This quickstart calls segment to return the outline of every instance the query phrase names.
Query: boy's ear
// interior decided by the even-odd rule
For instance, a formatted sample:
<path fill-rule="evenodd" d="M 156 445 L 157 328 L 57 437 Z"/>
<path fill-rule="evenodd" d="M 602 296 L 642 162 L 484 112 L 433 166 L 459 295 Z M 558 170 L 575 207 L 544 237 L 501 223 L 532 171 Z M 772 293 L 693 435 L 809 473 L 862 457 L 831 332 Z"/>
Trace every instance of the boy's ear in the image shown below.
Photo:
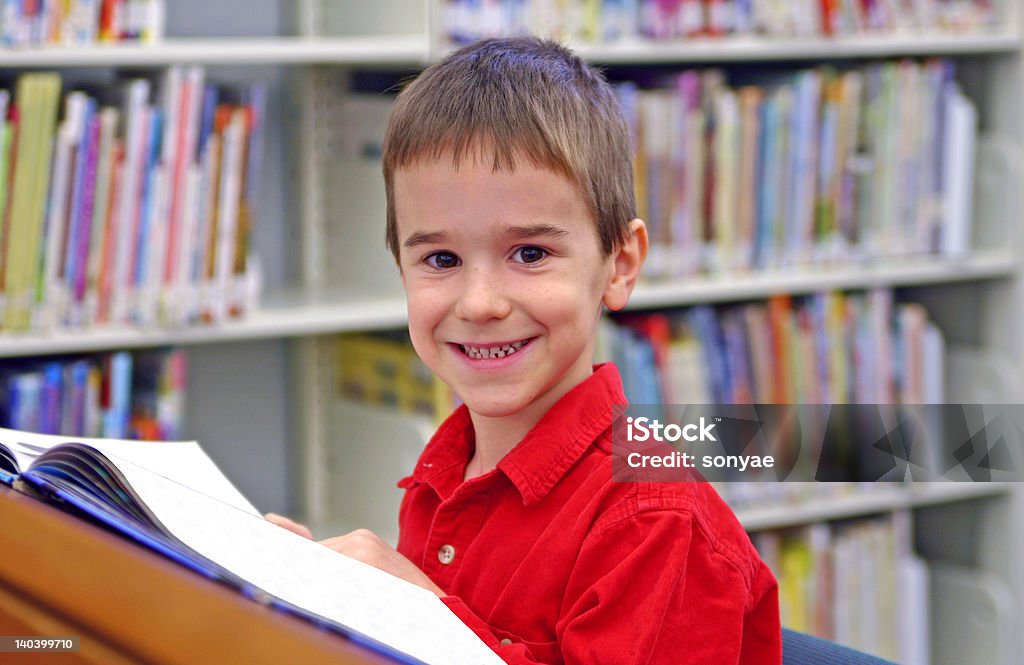
<path fill-rule="evenodd" d="M 603 297 L 603 303 L 610 310 L 617 311 L 624 308 L 637 280 L 648 251 L 648 240 L 646 227 L 643 221 L 639 219 L 633 219 L 629 225 L 629 232 L 626 239 L 612 253 L 612 273 Z"/>

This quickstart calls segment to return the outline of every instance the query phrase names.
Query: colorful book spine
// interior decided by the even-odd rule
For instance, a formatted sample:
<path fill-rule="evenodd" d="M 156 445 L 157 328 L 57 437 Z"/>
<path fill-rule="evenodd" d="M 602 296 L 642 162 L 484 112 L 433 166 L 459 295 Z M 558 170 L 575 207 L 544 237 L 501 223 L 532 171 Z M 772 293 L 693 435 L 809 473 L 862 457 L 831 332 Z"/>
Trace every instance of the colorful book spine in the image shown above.
<path fill-rule="evenodd" d="M 120 352 L 103 355 L 43 362 L 8 361 L 0 365 L 0 426 L 25 428 L 29 431 L 72 436 L 166 440 L 181 438 L 183 418 L 182 403 L 186 377 L 186 358 L 181 350 L 162 350 L 136 353 Z"/>
<path fill-rule="evenodd" d="M 907 515 L 897 515 L 862 519 L 838 524 L 818 523 L 790 530 L 762 532 L 753 535 L 752 542 L 778 579 L 781 620 L 784 627 L 812 634 L 890 660 L 920 662 L 921 648 L 927 649 L 927 641 L 901 631 L 901 619 L 908 612 L 922 612 L 927 602 L 927 588 L 904 584 L 908 564 L 923 565 L 913 554 Z"/>
<path fill-rule="evenodd" d="M 5 294 L 7 299 L 4 326 L 9 329 L 27 329 L 31 325 L 38 272 L 40 265 L 45 206 L 50 183 L 52 151 L 59 100 L 60 77 L 51 73 L 25 74 L 19 79 L 16 94 L 21 110 L 18 134 L 11 203 L 8 218 L 5 222 L 8 227 L 5 269 Z"/>
<path fill-rule="evenodd" d="M 995 3 L 988 0 L 572 0 L 447 0 L 442 3 L 442 31 L 451 44 L 464 44 L 482 38 L 519 35 L 528 32 L 551 38 L 596 43 L 643 39 L 659 42 L 697 38 L 711 39 L 750 34 L 779 39 L 847 36 L 866 33 L 913 31 L 983 32 L 991 28 L 996 20 Z"/>
<path fill-rule="evenodd" d="M 631 81 L 618 86 L 619 99 L 637 147 L 634 163 L 638 209 L 649 228 L 650 252 L 643 276 L 652 279 L 673 279 L 700 273 L 726 273 L 923 254 L 959 255 L 970 250 L 973 158 L 978 132 L 977 111 L 953 80 L 951 61 L 935 59 L 919 63 L 909 61 L 889 62 L 839 73 L 828 67 L 761 76 L 758 84 L 731 88 L 722 70 L 689 71 L 670 77 L 671 88 L 642 89 Z"/>
<path fill-rule="evenodd" d="M 861 294 L 823 293 L 800 298 L 773 296 L 767 303 L 714 307 L 705 305 L 662 316 L 618 316 L 621 326 L 605 333 L 601 348 L 618 363 L 629 400 L 640 404 L 654 395 L 666 395 L 675 400 L 698 393 L 719 404 L 746 403 L 941 403 L 944 359 L 942 336 L 919 304 L 894 302 L 891 290 L 877 289 Z M 699 357 L 700 372 L 695 374 L 688 364 Z M 637 344 L 649 346 L 637 351 Z"/>
<path fill-rule="evenodd" d="M 14 92 L 0 90 L 0 328 L 12 332 L 126 323 L 173 326 L 199 322 L 205 314 L 212 321 L 244 315 L 257 298 L 249 252 L 262 150 L 264 88 L 260 85 L 229 95 L 241 103 L 219 103 L 221 120 L 214 122 L 217 87 L 207 85 L 202 68 L 172 68 L 164 83 L 179 90 L 156 105 L 151 98 L 155 87 L 146 79 L 131 80 L 110 92 L 124 100 L 120 106 L 101 106 L 97 98 L 80 91 L 67 92 L 59 120 L 60 80 L 53 74 L 26 74 L 20 78 Z"/>
<path fill-rule="evenodd" d="M 99 42 L 106 43 L 133 41 L 151 43 L 163 38 L 166 0 L 3 0 L 0 6 L 0 43 L 7 47 L 24 48 L 51 46 L 84 46 Z"/>

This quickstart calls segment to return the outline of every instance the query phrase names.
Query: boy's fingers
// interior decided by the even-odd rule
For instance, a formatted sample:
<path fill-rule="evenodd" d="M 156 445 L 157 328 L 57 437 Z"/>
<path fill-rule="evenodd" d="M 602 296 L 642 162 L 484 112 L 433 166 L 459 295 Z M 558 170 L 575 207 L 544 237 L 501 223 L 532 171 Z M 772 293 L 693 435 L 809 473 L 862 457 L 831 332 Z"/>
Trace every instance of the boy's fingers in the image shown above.
<path fill-rule="evenodd" d="M 268 513 L 264 515 L 265 519 L 276 525 L 286 529 L 298 535 L 308 539 L 313 539 L 312 533 L 307 527 L 288 518 L 274 513 Z"/>

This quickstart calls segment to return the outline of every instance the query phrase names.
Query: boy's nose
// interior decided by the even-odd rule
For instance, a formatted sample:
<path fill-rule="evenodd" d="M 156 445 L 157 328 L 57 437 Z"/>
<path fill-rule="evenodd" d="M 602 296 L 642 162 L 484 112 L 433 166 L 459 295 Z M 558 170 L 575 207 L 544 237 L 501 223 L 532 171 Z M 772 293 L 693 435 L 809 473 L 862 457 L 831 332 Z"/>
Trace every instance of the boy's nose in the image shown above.
<path fill-rule="evenodd" d="M 475 268 L 465 272 L 465 279 L 464 288 L 455 306 L 455 315 L 464 320 L 476 323 L 494 319 L 501 319 L 507 317 L 511 310 L 511 305 L 504 291 L 500 276 L 493 271 L 482 268 Z"/>

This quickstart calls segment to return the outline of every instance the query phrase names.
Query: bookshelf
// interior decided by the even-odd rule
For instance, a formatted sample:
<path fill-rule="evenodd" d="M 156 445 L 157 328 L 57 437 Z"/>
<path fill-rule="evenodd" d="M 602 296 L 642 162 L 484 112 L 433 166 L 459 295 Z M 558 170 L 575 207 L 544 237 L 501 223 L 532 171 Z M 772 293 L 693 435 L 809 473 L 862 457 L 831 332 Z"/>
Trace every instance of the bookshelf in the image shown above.
<path fill-rule="evenodd" d="M 909 301 L 922 302 L 952 344 L 982 347 L 1006 359 L 1024 358 L 1024 345 L 1019 335 L 1022 292 L 1018 206 L 1001 212 L 997 223 L 1005 233 L 987 237 L 970 253 L 959 258 L 916 257 L 778 271 L 692 277 L 682 282 L 654 282 L 638 286 L 629 307 L 636 310 L 654 310 L 698 304 L 740 302 L 782 293 L 798 295 L 830 289 L 855 291 L 880 286 L 901 289 Z M 577 44 L 585 58 L 607 68 L 737 66 L 749 63 L 779 67 L 906 57 L 948 56 L 957 60 L 961 82 L 980 110 L 982 128 L 1024 143 L 1020 106 L 1024 75 L 1019 2 L 999 3 L 1003 23 L 983 36 L 918 33 L 784 40 L 748 37 L 661 43 L 625 41 L 610 45 Z M 809 495 L 780 504 L 743 506 L 737 510 L 741 521 L 753 534 L 826 525 L 837 533 L 863 519 L 891 518 L 907 523 L 901 544 L 935 562 L 959 564 L 980 575 L 992 575 L 1021 602 L 1024 598 L 1024 574 L 1014 562 L 1024 553 L 1024 540 L 1011 526 L 1024 517 L 1024 495 L 1017 486 L 944 484 L 925 487 L 885 486 L 838 496 Z M 304 172 L 307 282 L 314 289 L 330 291 L 332 280 L 350 281 L 388 259 L 376 235 L 366 237 L 347 220 L 383 217 L 382 210 L 353 200 L 372 192 L 382 201 L 383 189 L 374 183 L 375 174 L 336 159 L 329 150 L 344 141 L 343 129 L 328 122 L 328 111 L 346 103 L 338 93 L 350 80 L 347 68 L 313 67 L 305 83 L 305 121 L 317 130 L 302 137 L 304 154 L 317 166 Z M 304 381 L 296 398 L 307 443 L 298 467 L 306 517 L 325 535 L 395 512 L 400 494 L 386 492 L 374 501 L 360 500 L 360 493 L 335 490 L 338 484 L 359 482 L 344 470 L 345 460 L 364 459 L 359 434 L 353 432 L 348 456 L 340 439 L 351 425 L 328 395 L 332 389 L 332 356 L 327 345 L 308 339 L 297 342 L 293 358 Z M 448 50 L 439 33 L 441 2 L 422 2 L 394 20 L 381 20 L 390 11 L 387 2 L 348 22 L 341 20 L 353 2 L 310 3 L 299 22 L 320 39 L 372 33 L 376 22 L 392 30 L 428 36 L 430 60 Z M 325 247 L 365 247 L 357 268 L 348 272 L 330 263 Z M 392 442 L 416 437 L 408 431 L 389 430 L 375 420 L 386 455 L 404 459 L 411 451 Z M 371 291 L 388 282 L 388 276 L 377 273 L 365 282 Z M 376 467 L 374 472 L 402 476 L 406 472 L 397 465 Z M 1011 617 L 1016 635 L 1024 631 L 1024 618 L 1018 613 Z M 394 537 L 394 523 L 381 520 L 380 533 Z M 955 626 L 942 625 L 941 629 L 969 641 Z M 1024 394 L 1006 394 L 1007 401 L 1024 400 Z"/>
<path fill-rule="evenodd" d="M 398 35 L 333 38 L 304 38 L 281 36 L 190 39 L 170 37 L 153 44 L 101 44 L 77 47 L 49 47 L 0 50 L 0 68 L 61 67 L 157 67 L 175 64 L 232 65 L 308 65 L 319 64 L 373 66 L 421 65 L 429 59 L 425 38 Z"/>
<path fill-rule="evenodd" d="M 402 328 L 406 322 L 404 298 L 400 295 L 368 298 L 364 294 L 335 291 L 319 294 L 292 290 L 266 294 L 259 308 L 242 318 L 211 325 L 170 328 L 111 325 L 85 330 L 60 330 L 30 335 L 0 335 L 0 358 L 10 358 L 87 352 L 111 349 L 213 344 L 251 340 L 304 337 L 356 331 Z M 841 266 L 768 271 L 737 275 L 692 278 L 684 283 L 640 284 L 626 311 L 636 311 L 703 303 L 718 303 L 759 299 L 778 293 L 797 295 L 829 290 L 858 290 L 881 286 L 902 287 L 1010 279 L 1015 269 L 1013 257 L 1007 252 L 995 250 L 955 259 L 927 258 L 905 263 L 871 264 L 860 267 Z"/>
<path fill-rule="evenodd" d="M 267 155 L 268 212 L 260 218 L 263 253 L 277 286 L 247 318 L 218 325 L 173 329 L 118 327 L 37 335 L 0 335 L 0 357 L 11 358 L 169 345 L 189 346 L 192 388 L 188 402 L 191 434 L 202 440 L 228 472 L 246 474 L 241 486 L 263 509 L 304 515 L 322 535 L 361 525 L 357 514 L 382 515 L 397 505 L 395 492 L 382 499 L 364 496 L 349 517 L 339 517 L 335 471 L 346 450 L 335 443 L 351 437 L 332 402 L 332 355 L 322 336 L 338 332 L 402 328 L 406 309 L 392 279 L 369 276 L 340 290 L 329 248 L 342 246 L 366 261 L 390 265 L 378 228 L 368 232 L 353 220 L 382 219 L 382 185 L 374 185 L 375 172 L 353 174 L 325 154 L 346 131 L 330 121 L 353 69 L 397 70 L 409 74 L 446 52 L 436 29 L 438 2 L 426 0 L 396 8 L 396 2 L 364 3 L 309 0 L 211 3 L 239 12 L 227 36 L 197 37 L 210 31 L 202 2 L 170 2 L 169 38 L 157 44 L 0 51 L 0 70 L 163 67 L 175 63 L 207 65 L 241 78 L 270 73 L 277 94 L 279 130 Z M 651 283 L 638 288 L 630 307 L 645 310 L 756 299 L 779 293 L 806 294 L 828 289 L 857 290 L 880 286 L 910 289 L 955 341 L 993 348 L 1011 358 L 1024 358 L 1019 312 L 1024 299 L 1020 236 L 954 259 L 930 257 L 694 278 L 682 283 Z M 1024 47 L 1018 3 L 1004 0 L 1002 27 L 981 36 L 926 33 L 786 40 L 747 37 L 655 44 L 636 41 L 605 45 L 579 45 L 580 54 L 603 66 L 673 65 L 813 62 L 946 55 L 963 62 L 961 78 L 981 110 L 982 125 L 1024 143 L 1020 109 L 1024 79 Z M 955 547 L 932 536 L 937 524 L 959 534 L 969 521 L 982 530 L 972 564 L 1008 582 L 1019 603 L 1024 601 L 1024 572 L 1012 564 L 1024 551 L 1024 537 L 1008 527 L 1024 518 L 1024 497 L 1018 488 L 1004 485 L 948 485 L 920 489 L 893 487 L 789 505 L 744 508 L 738 514 L 749 531 L 764 531 L 892 513 L 926 514 L 917 534 L 930 558 L 963 562 Z M 229 414 L 248 394 L 250 403 L 240 418 Z M 394 530 L 382 522 L 376 528 L 393 539 Z M 401 468 L 383 467 L 381 473 L 405 474 Z M 254 468 L 254 455 L 273 468 Z"/>
<path fill-rule="evenodd" d="M 340 37 L 302 37 L 286 36 L 211 38 L 196 39 L 170 37 L 153 44 L 99 44 L 91 46 L 6 49 L 0 51 L 0 68 L 165 66 L 172 64 L 237 65 L 329 65 L 366 67 L 421 66 L 440 57 L 446 49 L 431 49 L 425 36 L 399 35 L 356 35 Z M 807 39 L 786 41 L 752 38 L 694 40 L 686 43 L 652 44 L 637 40 L 607 45 L 569 44 L 590 61 L 603 65 L 747 62 L 782 62 L 792 60 L 824 60 L 903 57 L 940 54 L 959 55 L 1008 54 L 1019 49 L 1021 36 L 1008 30 L 984 35 L 921 34 Z"/>
<path fill-rule="evenodd" d="M 726 39 L 698 39 L 683 43 L 657 44 L 640 41 L 625 42 L 612 45 L 580 45 L 577 50 L 587 59 L 600 64 L 634 64 L 768 61 L 809 60 L 829 60 L 855 58 L 881 58 L 941 54 L 984 54 L 1011 53 L 1019 49 L 1020 35 L 1012 29 L 981 36 L 918 33 L 906 35 L 852 36 L 828 38 L 804 38 L 788 40 L 742 37 Z"/>
<path fill-rule="evenodd" d="M 881 514 L 900 510 L 904 510 L 990 498 L 1007 497 L 1012 493 L 1012 487 L 1002 483 L 946 483 L 919 487 L 897 487 L 849 493 L 814 501 L 795 500 L 774 506 L 741 508 L 737 510 L 738 519 L 749 532 L 773 530 L 805 525 L 817 522 L 836 521 Z"/>

